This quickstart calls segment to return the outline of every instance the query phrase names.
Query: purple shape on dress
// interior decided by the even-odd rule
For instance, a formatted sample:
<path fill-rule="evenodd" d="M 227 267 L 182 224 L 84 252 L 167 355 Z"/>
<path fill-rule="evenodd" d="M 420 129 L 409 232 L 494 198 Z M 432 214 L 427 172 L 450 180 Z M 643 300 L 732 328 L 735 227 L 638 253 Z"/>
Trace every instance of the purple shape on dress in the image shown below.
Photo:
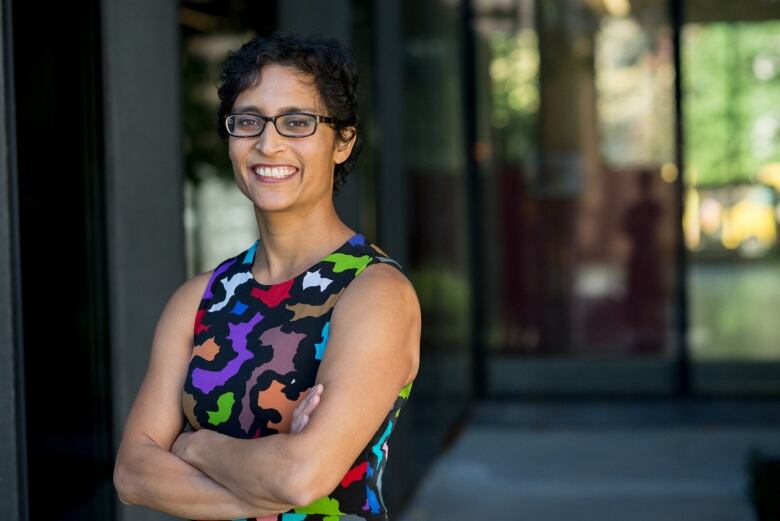
<path fill-rule="evenodd" d="M 359 245 L 364 245 L 365 243 L 365 238 L 362 234 L 358 233 L 354 236 L 348 241 L 350 245 L 354 246 Z"/>
<path fill-rule="evenodd" d="M 228 268 L 236 262 L 236 258 L 230 260 L 217 267 L 212 274 L 203 296 L 203 299 L 209 299 L 213 298 L 212 286 L 217 277 L 228 270 Z"/>
<path fill-rule="evenodd" d="M 218 371 L 211 371 L 200 368 L 195 368 L 192 373 L 192 381 L 194 386 L 207 394 L 211 392 L 217 386 L 224 385 L 226 381 L 237 373 L 244 362 L 252 358 L 252 354 L 247 350 L 247 337 L 251 330 L 264 318 L 262 314 L 258 312 L 248 322 L 236 324 L 228 323 L 229 331 L 227 338 L 231 341 L 233 349 L 236 353 L 236 357 L 229 361 L 225 367 Z"/>

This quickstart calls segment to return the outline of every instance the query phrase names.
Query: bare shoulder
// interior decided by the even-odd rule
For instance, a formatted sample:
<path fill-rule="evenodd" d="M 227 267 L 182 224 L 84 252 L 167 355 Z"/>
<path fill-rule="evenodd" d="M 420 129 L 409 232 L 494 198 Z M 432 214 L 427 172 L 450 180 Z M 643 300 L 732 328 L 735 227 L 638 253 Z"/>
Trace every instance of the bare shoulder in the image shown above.
<path fill-rule="evenodd" d="M 349 284 L 337 303 L 334 313 L 341 309 L 350 308 L 350 312 L 357 308 L 362 308 L 367 306 L 379 312 L 386 311 L 400 312 L 406 318 L 420 317 L 420 304 L 415 290 L 409 279 L 396 269 L 389 265 L 377 263 L 367 267 L 364 272 Z"/>
<path fill-rule="evenodd" d="M 211 276 L 213 270 L 193 276 L 181 283 L 168 299 L 158 321 L 157 329 L 177 330 L 180 334 L 187 334 L 192 332 L 192 328 L 198 311 L 198 306 Z"/>
<path fill-rule="evenodd" d="M 193 304 L 196 310 L 206 290 L 206 287 L 210 280 L 214 270 L 208 271 L 195 275 L 184 282 L 177 288 L 171 298 L 172 301 L 176 300 L 176 304 L 188 304 L 190 308 Z"/>
<path fill-rule="evenodd" d="M 171 294 L 160 315 L 156 326 L 152 343 L 151 363 L 153 367 L 156 360 L 165 353 L 170 354 L 172 350 L 177 351 L 179 356 L 187 356 L 192 348 L 194 326 L 200 302 L 211 276 L 211 271 L 196 275 L 180 284 L 175 291 Z"/>
<path fill-rule="evenodd" d="M 193 347 L 195 323 L 200 302 L 211 277 L 213 270 L 192 277 L 181 283 L 173 292 L 168 299 L 158 319 L 154 332 L 151 348 L 150 362 L 148 371 L 154 371 L 163 367 L 168 367 L 172 364 L 177 366 L 189 359 Z"/>
<path fill-rule="evenodd" d="M 413 285 L 402 273 L 390 266 L 382 264 L 373 264 L 349 284 L 340 297 L 334 309 L 332 318 L 334 339 L 337 333 L 340 338 L 361 338 L 361 349 L 368 349 L 371 345 L 376 355 L 382 350 L 396 359 L 401 351 L 407 355 L 401 359 L 406 359 L 404 386 L 416 377 L 419 364 L 419 358 L 421 327 L 421 313 L 419 301 Z"/>

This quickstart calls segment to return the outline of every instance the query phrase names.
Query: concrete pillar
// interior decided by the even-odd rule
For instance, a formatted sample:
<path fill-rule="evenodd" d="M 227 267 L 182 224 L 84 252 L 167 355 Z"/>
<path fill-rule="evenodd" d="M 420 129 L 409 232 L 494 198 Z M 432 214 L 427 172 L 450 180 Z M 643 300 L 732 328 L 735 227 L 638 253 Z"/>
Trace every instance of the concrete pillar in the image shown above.
<path fill-rule="evenodd" d="M 117 446 L 131 405 L 146 369 L 155 325 L 168 298 L 186 278 L 184 249 L 183 212 L 180 73 L 178 31 L 178 3 L 173 1 L 141 0 L 130 2 L 103 0 L 101 6 L 102 21 L 106 174 L 106 192 L 111 358 L 115 442 Z M 118 505 L 118 518 L 124 520 L 168 519 L 148 509 Z"/>

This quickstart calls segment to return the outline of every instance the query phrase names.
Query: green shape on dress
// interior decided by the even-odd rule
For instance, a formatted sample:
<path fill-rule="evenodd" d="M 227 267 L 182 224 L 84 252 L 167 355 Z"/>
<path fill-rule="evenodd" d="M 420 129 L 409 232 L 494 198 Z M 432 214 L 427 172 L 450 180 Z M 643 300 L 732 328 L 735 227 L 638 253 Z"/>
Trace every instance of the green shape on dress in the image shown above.
<path fill-rule="evenodd" d="M 216 426 L 228 420 L 231 414 L 232 408 L 235 403 L 234 392 L 227 392 L 221 395 L 217 400 L 218 411 L 207 411 L 209 423 Z"/>
<path fill-rule="evenodd" d="M 322 260 L 334 263 L 333 272 L 338 273 L 342 272 L 348 269 L 355 269 L 356 271 L 355 276 L 358 276 L 367 266 L 371 260 L 371 256 L 365 255 L 360 257 L 356 257 L 352 255 L 341 253 L 332 253 Z"/>
<path fill-rule="evenodd" d="M 411 382 L 402 388 L 398 396 L 405 399 L 409 397 L 413 382 Z"/>
<path fill-rule="evenodd" d="M 339 501 L 326 496 L 321 497 L 305 507 L 294 508 L 296 513 L 311 514 L 316 514 L 334 516 L 340 516 L 345 514 L 339 510 Z"/>

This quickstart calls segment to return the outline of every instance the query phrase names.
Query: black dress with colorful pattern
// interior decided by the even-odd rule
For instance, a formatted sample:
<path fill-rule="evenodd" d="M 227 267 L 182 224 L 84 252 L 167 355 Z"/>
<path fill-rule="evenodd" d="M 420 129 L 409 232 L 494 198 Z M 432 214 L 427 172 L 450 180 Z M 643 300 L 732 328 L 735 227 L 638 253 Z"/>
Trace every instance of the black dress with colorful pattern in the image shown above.
<path fill-rule="evenodd" d="M 184 385 L 183 408 L 190 425 L 195 429 L 207 428 L 236 438 L 253 438 L 289 432 L 293 410 L 313 385 L 328 342 L 330 321 L 333 308 L 346 286 L 372 264 L 385 263 L 403 271 L 400 265 L 360 234 L 356 234 L 339 248 L 302 273 L 287 281 L 269 286 L 255 280 L 251 271 L 259 240 L 242 253 L 224 261 L 215 268 L 199 306 L 194 327 L 194 349 Z M 411 383 L 399 391 L 397 399 L 381 425 L 334 491 L 305 507 L 297 508 L 277 516 L 278 521 L 374 521 L 387 519 L 387 510 L 382 498 L 382 476 L 388 455 L 390 435 L 411 389 Z"/>

